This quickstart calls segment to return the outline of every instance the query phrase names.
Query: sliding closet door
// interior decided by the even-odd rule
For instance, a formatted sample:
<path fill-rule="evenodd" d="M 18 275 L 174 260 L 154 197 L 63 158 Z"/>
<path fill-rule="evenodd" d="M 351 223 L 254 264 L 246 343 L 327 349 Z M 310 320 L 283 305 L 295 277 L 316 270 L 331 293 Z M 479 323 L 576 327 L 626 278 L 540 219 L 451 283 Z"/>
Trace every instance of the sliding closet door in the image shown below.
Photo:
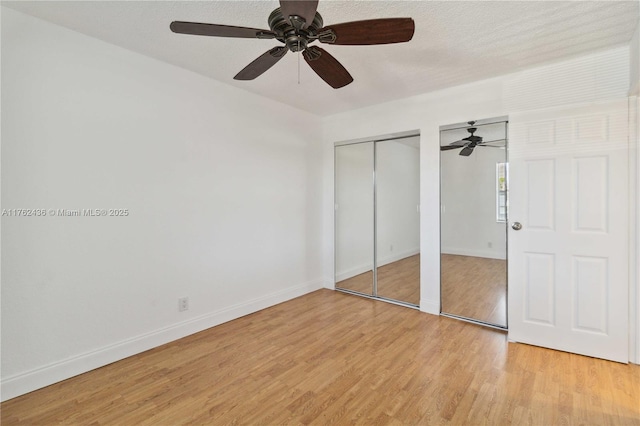
<path fill-rule="evenodd" d="M 377 296 L 418 306 L 420 301 L 419 256 L 420 234 L 419 217 L 419 165 L 419 136 L 376 142 L 376 240 Z"/>
<path fill-rule="evenodd" d="M 503 328 L 507 328 L 507 166 L 507 124 L 504 117 L 446 126 L 440 132 L 441 146 L 440 166 L 441 176 L 441 310 L 442 314 Z M 482 140 L 475 143 L 468 139 L 472 134 Z"/>
<path fill-rule="evenodd" d="M 335 242 L 335 255 L 336 287 L 343 289 L 368 295 L 373 295 L 374 269 L 374 188 L 373 180 L 374 162 L 374 146 L 372 142 L 346 145 L 335 146 Z"/>

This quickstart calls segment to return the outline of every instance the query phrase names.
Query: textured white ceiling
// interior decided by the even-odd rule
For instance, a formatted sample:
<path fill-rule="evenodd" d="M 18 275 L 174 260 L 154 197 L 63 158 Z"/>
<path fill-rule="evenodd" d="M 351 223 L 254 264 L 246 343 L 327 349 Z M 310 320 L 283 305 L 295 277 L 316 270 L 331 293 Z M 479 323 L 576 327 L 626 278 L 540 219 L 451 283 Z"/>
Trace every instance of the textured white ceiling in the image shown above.
<path fill-rule="evenodd" d="M 279 5 L 275 0 L 252 1 L 2 1 L 3 5 L 139 53 L 182 67 L 223 82 L 322 116 L 505 74 L 540 64 L 629 43 L 640 16 L 638 1 L 358 1 L 320 0 L 318 10 L 326 25 L 350 21 L 388 17 L 412 17 L 417 25 L 413 40 L 404 44 L 369 46 L 322 46 L 344 65 L 354 78 L 354 82 L 342 89 L 332 89 L 311 71 L 302 58 L 298 85 L 298 55 L 290 53 L 263 75 L 252 81 L 235 81 L 232 77 L 254 59 L 279 43 L 273 40 L 219 38 L 174 34 L 169 29 L 170 21 L 177 20 L 244 26 L 268 29 L 267 16 Z"/>

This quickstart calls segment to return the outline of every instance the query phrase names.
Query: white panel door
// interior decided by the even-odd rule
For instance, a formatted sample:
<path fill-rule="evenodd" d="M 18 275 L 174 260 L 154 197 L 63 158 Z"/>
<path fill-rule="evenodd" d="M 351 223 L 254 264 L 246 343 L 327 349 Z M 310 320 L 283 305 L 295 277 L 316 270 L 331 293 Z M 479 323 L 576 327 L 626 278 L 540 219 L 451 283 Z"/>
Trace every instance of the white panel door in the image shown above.
<path fill-rule="evenodd" d="M 509 223 L 521 222 L 521 230 L 509 229 L 509 340 L 622 362 L 628 362 L 628 253 L 629 235 L 627 105 L 625 100 L 600 104 L 510 115 L 509 160 Z"/>

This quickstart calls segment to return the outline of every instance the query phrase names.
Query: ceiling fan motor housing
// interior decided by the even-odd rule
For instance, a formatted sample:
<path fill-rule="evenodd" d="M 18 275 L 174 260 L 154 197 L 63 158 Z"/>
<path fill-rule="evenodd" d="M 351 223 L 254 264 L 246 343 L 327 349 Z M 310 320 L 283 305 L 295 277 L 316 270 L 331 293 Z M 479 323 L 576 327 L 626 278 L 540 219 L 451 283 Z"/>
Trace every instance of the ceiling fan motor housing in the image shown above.
<path fill-rule="evenodd" d="M 316 12 L 313 22 L 305 28 L 302 28 L 307 22 L 301 17 L 294 15 L 285 18 L 282 13 L 280 8 L 276 8 L 270 15 L 268 19 L 269 28 L 276 34 L 276 39 L 284 43 L 291 52 L 299 52 L 305 50 L 308 44 L 316 40 L 318 30 L 323 27 L 323 21 L 320 14 Z"/>

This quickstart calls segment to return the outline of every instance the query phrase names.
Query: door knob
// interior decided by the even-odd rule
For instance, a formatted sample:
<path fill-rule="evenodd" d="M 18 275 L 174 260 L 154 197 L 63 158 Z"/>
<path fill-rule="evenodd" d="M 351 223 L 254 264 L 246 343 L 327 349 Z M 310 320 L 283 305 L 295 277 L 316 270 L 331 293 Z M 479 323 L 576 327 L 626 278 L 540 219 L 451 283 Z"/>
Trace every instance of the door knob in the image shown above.
<path fill-rule="evenodd" d="M 517 231 L 522 229 L 522 224 L 518 222 L 515 222 L 511 224 L 512 229 Z"/>

